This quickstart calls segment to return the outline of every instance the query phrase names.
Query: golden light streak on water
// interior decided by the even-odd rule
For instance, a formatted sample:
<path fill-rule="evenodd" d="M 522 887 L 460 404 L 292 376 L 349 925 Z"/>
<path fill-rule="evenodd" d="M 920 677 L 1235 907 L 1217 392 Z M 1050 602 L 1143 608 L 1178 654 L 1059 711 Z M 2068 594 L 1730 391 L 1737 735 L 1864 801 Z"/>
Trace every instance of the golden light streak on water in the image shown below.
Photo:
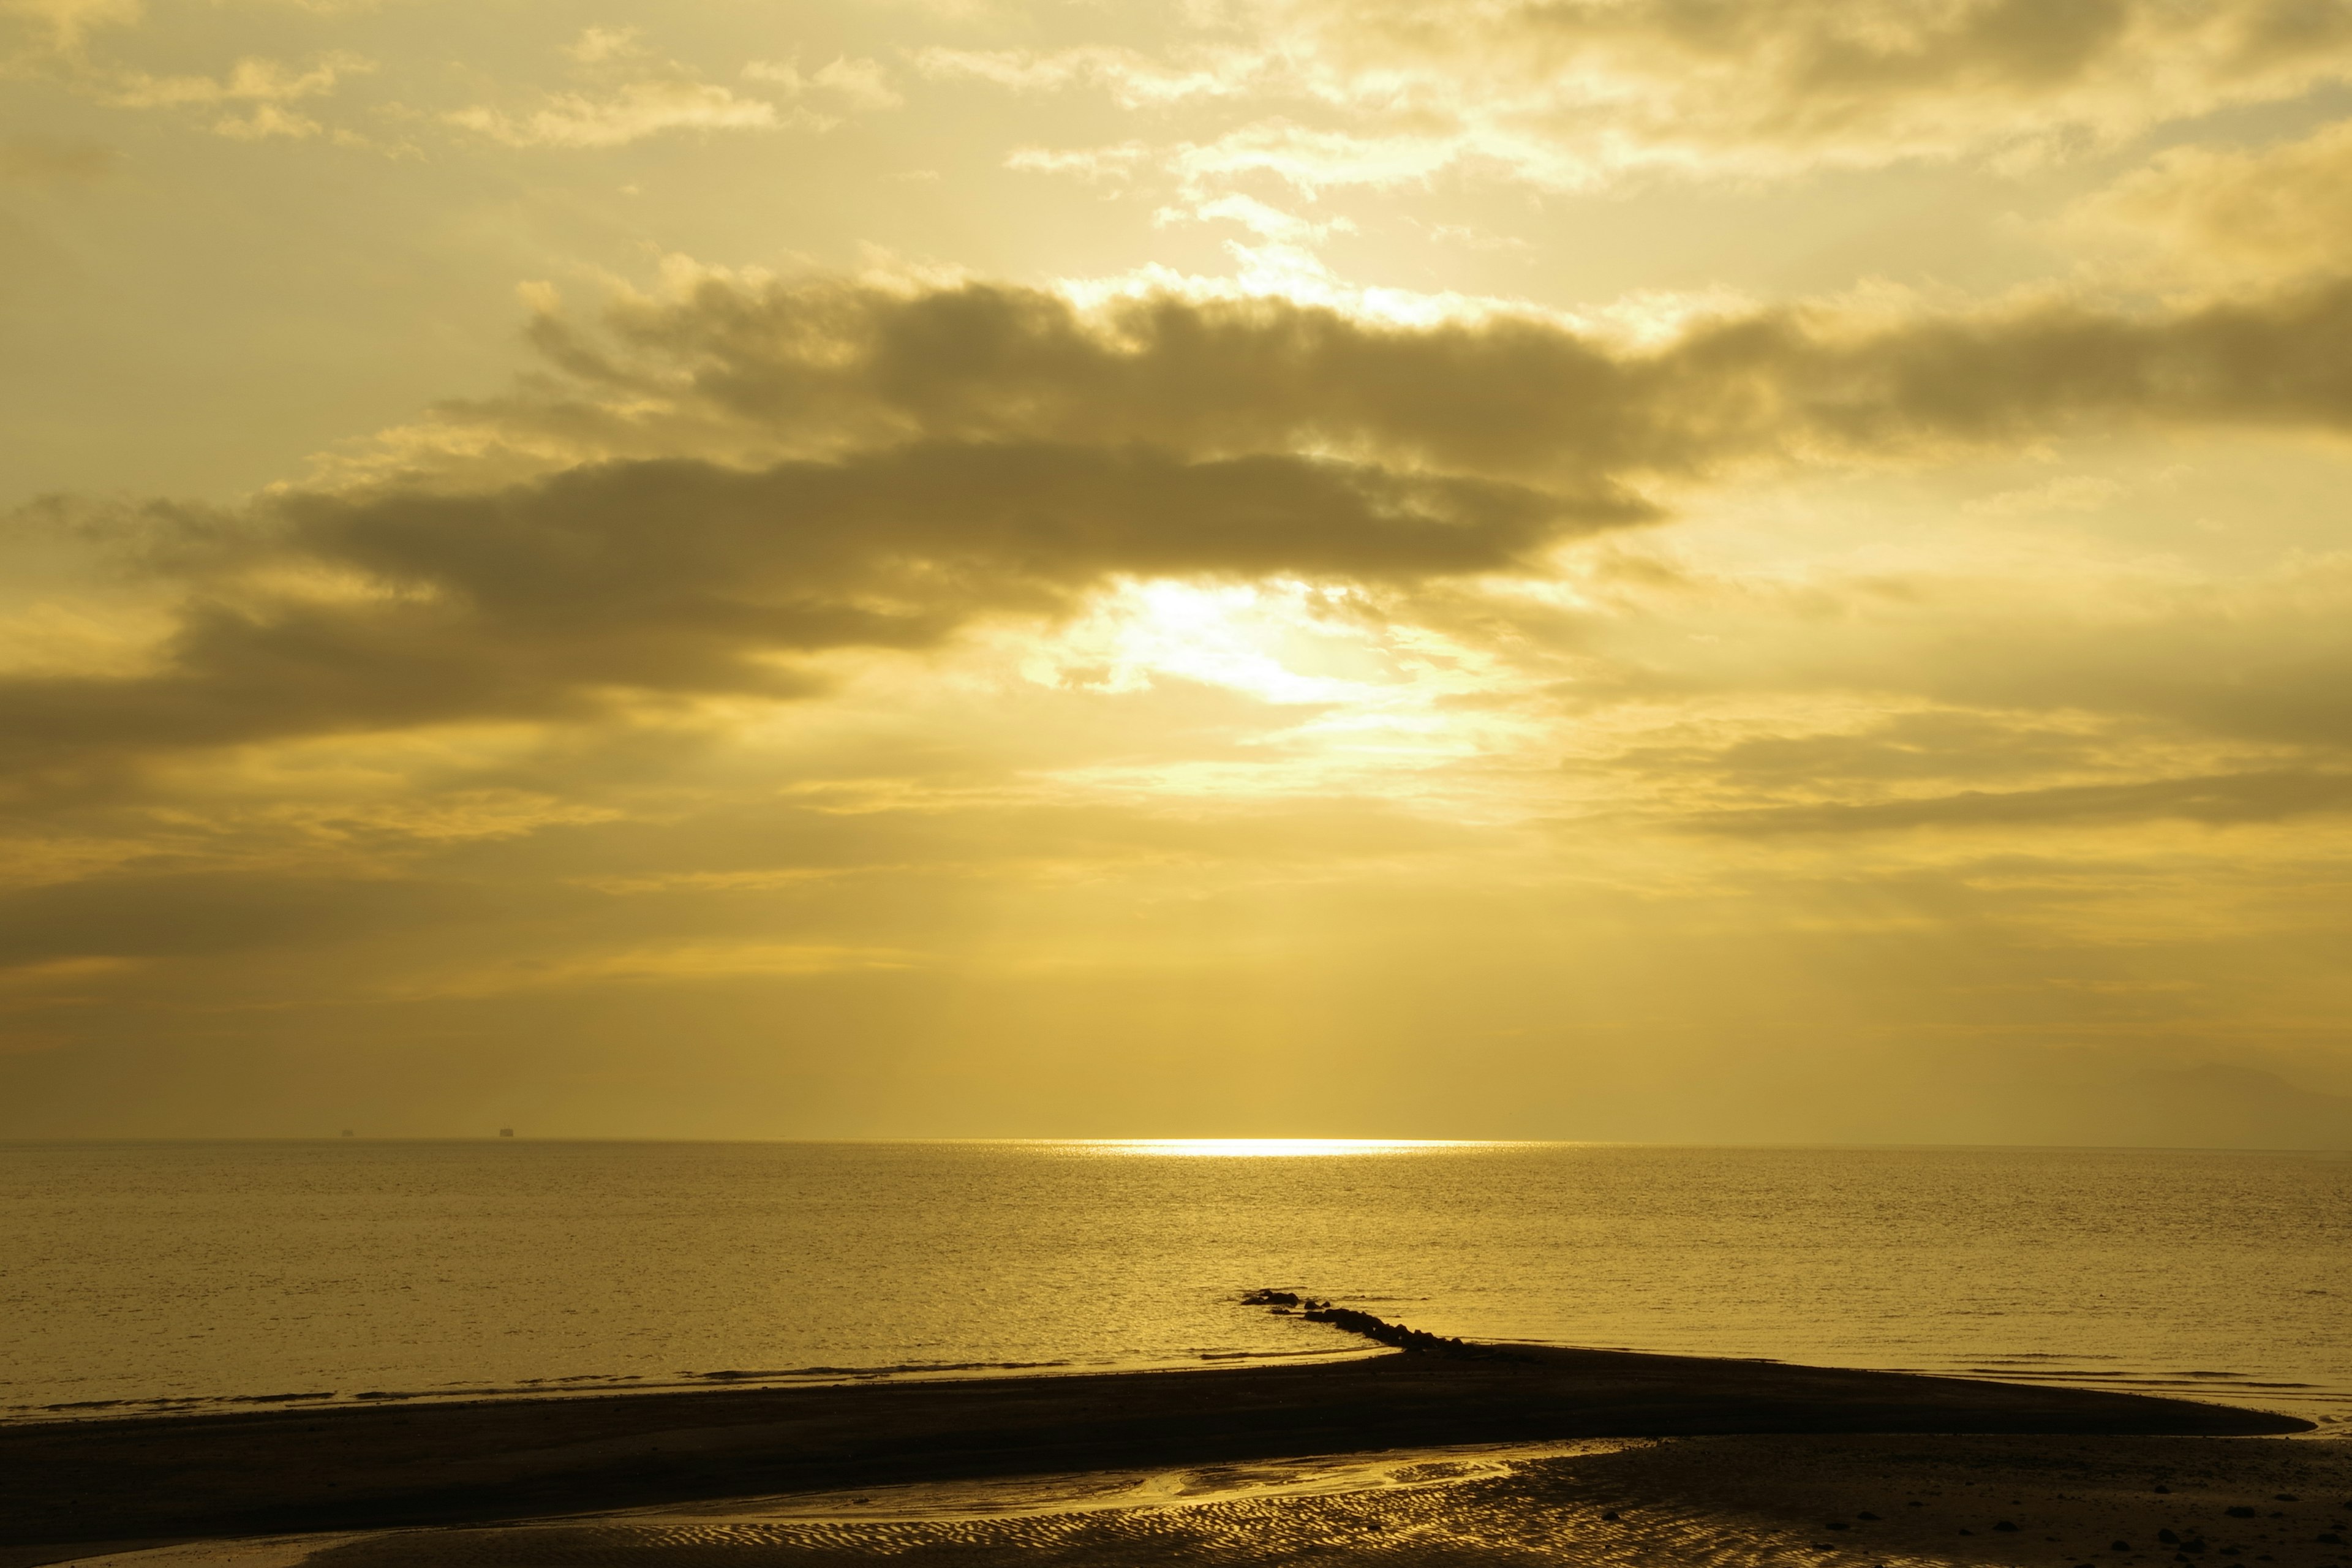
<path fill-rule="evenodd" d="M 1469 1149 L 1508 1145 L 1483 1141 L 1397 1140 L 1327 1138 L 1196 1138 L 1187 1139 L 1074 1141 L 1066 1146 L 1108 1154 L 1168 1155 L 1188 1157 L 1243 1158 L 1386 1154 L 1436 1149 Z"/>

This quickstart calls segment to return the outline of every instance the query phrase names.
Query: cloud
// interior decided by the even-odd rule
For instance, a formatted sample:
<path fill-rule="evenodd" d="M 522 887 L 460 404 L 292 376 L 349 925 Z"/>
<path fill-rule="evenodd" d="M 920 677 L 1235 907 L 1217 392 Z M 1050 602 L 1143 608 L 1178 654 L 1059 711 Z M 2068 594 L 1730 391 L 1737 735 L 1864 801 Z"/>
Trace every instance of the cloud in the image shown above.
<path fill-rule="evenodd" d="M 134 0 L 0 0 L 0 17 L 15 16 L 36 25 L 46 36 L 13 61 L 0 58 L 0 75 L 24 73 L 53 79 L 76 93 L 114 108 L 140 110 L 244 106 L 244 113 L 224 115 L 213 124 L 216 133 L 235 140 L 301 139 L 319 134 L 324 128 L 315 120 L 284 106 L 301 100 L 330 96 L 349 78 L 376 71 L 376 61 L 345 51 L 329 51 L 301 68 L 262 56 L 239 58 L 226 75 L 162 74 L 93 61 L 83 47 L 89 33 L 101 26 L 131 25 L 142 19 L 143 8 Z M 50 159 L 47 178 L 58 178 L 64 166 Z"/>
<path fill-rule="evenodd" d="M 907 1044 L 982 1063 L 1017 1099 L 1030 1041 L 1083 1062 L 1135 1030 L 1198 1082 L 1200 1040 L 1295 1064 L 1306 1089 L 1265 1114 L 1319 1113 L 1315 1085 L 1427 1082 L 1428 1044 L 1559 1027 L 1493 1080 L 1587 1094 L 1587 1038 L 1709 1037 L 1685 1083 L 1772 1036 L 1875 1043 L 2213 1018 L 2223 1055 L 2284 1017 L 2316 1039 L 2340 1012 L 2335 949 L 2352 761 L 2352 575 L 2333 551 L 2339 460 L 2292 437 L 2352 434 L 2352 288 L 2336 247 L 2345 132 L 2164 155 L 2083 204 L 2072 220 L 2179 258 L 2197 293 L 2122 292 L 2111 270 L 1976 300 L 1879 290 L 1772 304 L 1732 287 L 1920 256 L 1959 217 L 1914 213 L 1902 180 L 1807 182 L 1801 201 L 1541 203 L 1492 175 L 1561 187 L 2077 155 L 2221 103 L 2273 103 L 2340 75 L 2335 5 L 2229 0 L 1356 4 L 1220 2 L 1143 20 L 1078 7 L 1046 47 L 856 55 L 778 35 L 698 37 L 695 65 L 670 61 L 657 20 L 603 11 L 520 39 L 462 86 L 428 26 L 363 29 L 404 85 L 379 118 L 445 142 L 388 174 L 422 213 L 506 149 L 670 148 L 717 188 L 771 164 L 750 138 L 920 99 L 908 135 L 963 107 L 972 201 L 1064 202 L 986 163 L 1118 180 L 1088 243 L 1146 244 L 1155 213 L 1261 239 L 1234 281 L 1153 268 L 1042 288 L 880 262 L 857 278 L 667 266 L 660 285 L 599 301 L 534 289 L 528 371 L 249 499 L 55 505 L 60 537 L 13 542 L 0 611 L 0 1047 L 136 1042 L 89 1073 L 96 1105 L 150 1060 L 201 1075 L 205 1041 L 283 1041 L 289 1063 L 446 1037 L 451 1053 L 544 1052 L 520 1083 L 584 1074 L 582 1038 L 713 1041 L 761 1068 L 729 1101 L 797 1104 L 794 1079 Z M 205 133 L 324 141 L 375 84 L 236 13 L 107 35 L 121 7 L 15 5 L 21 38 L 88 48 L 9 68 Z M 1578 254 L 1526 276 L 1558 306 L 1353 287 L 1305 254 L 1343 220 L 1285 192 L 1423 184 L 1429 201 L 1349 205 L 1366 267 L 1443 279 L 1416 238 L 1509 227 Z M 618 256 L 687 209 L 594 179 L 558 205 L 628 215 L 618 229 L 557 224 L 540 273 L 574 279 L 563 236 Z M 103 176 L 102 152 L 64 141 L 8 145 L 0 178 L 63 184 Z M 2032 213 L 2090 176 L 2013 187 L 1938 177 L 1930 195 Z M 1999 255 L 1927 253 L 1931 270 L 2005 278 L 2029 260 L 2007 226 Z M 1754 220 L 1790 267 L 1707 247 L 1703 227 Z M 1020 225 L 1022 277 L 1050 277 L 1062 226 Z M 1578 278 L 1662 285 L 1602 306 L 1570 300 Z M 855 239 L 814 207 L 793 219 L 820 251 Z M 2299 121 L 2325 97 L 2192 132 Z M 1370 1037 L 1396 1040 L 1395 1073 L 1353 1071 Z M 244 362 L 224 396 L 285 398 Z M 196 271 L 165 294 L 216 315 Z"/>
<path fill-rule="evenodd" d="M 1356 225 L 1343 217 L 1316 223 L 1246 196 L 1231 194 L 1199 204 L 1188 211 L 1164 209 L 1155 216 L 1158 222 L 1226 220 L 1236 223 L 1265 240 L 1292 243 L 1323 239 L 1334 231 L 1354 232 Z"/>
<path fill-rule="evenodd" d="M 236 140 L 259 141 L 278 137 L 299 141 L 319 134 L 324 129 L 320 122 L 306 116 L 291 112 L 276 104 L 258 104 L 245 115 L 225 117 L 214 125 L 215 133 Z"/>
<path fill-rule="evenodd" d="M 309 946 L 458 915 L 467 898 L 463 888 L 388 879 L 274 874 L 248 870 L 104 876 L 0 892 L 0 969 L 93 956 L 152 960 L 201 959 L 253 949 Z"/>
<path fill-rule="evenodd" d="M 804 697 L 822 684 L 792 658 L 833 648 L 928 647 L 984 614 L 1060 614 L 1087 589 L 1118 575 L 1407 581 L 1506 569 L 1561 533 L 1639 521 L 1646 511 L 1629 501 L 1584 505 L 1494 481 L 1412 476 L 1294 456 L 1190 461 L 1151 449 L 1000 443 L 901 445 L 827 463 L 788 463 L 748 473 L 682 459 L 595 466 L 484 493 L 284 494 L 265 503 L 243 530 L 186 546 L 199 584 L 147 671 L 129 676 L 39 675 L 0 679 L 0 770 L 43 794 L 83 787 L 143 755 L 299 737 L 486 721 L 588 719 L 649 693 Z M 156 518 L 160 533 L 185 532 L 179 519 Z M 336 583 L 331 595 L 276 584 Z"/>
<path fill-rule="evenodd" d="M 583 29 L 580 37 L 562 52 L 579 63 L 592 65 L 641 55 L 644 51 L 638 41 L 642 30 L 635 26 L 611 27 L 592 26 Z"/>
<path fill-rule="evenodd" d="M 1193 98 L 1230 96 L 1246 89 L 1261 63 L 1255 58 L 1229 53 L 1211 63 L 1189 68 L 1164 65 L 1134 49 L 1109 46 L 1085 46 L 1045 53 L 1029 50 L 977 51 L 934 47 L 917 51 L 911 58 L 918 71 L 932 79 L 975 79 L 1018 91 L 1054 91 L 1083 81 L 1103 86 L 1121 104 L 1131 107 L 1175 102 Z"/>
<path fill-rule="evenodd" d="M 782 108 L 769 98 L 742 95 L 724 85 L 696 80 L 684 67 L 672 61 L 660 75 L 645 75 L 639 28 L 591 26 L 562 50 L 589 79 L 609 84 L 596 91 L 550 93 L 529 113 L 480 103 L 443 114 L 442 121 L 509 146 L 580 149 L 614 148 L 665 133 L 726 131 L 829 130 L 837 118 L 803 107 Z M 744 79 L 767 84 L 789 100 L 813 91 L 828 94 L 837 107 L 861 111 L 890 108 L 901 102 L 877 62 L 844 56 L 805 78 L 794 63 L 754 60 L 741 68 Z M 639 72 L 639 79 L 612 82 L 616 70 Z"/>
<path fill-rule="evenodd" d="M 1205 14 L 1215 20 L 1163 62 L 1098 46 L 1052 53 L 928 51 L 919 68 L 1032 91 L 1097 83 L 1129 103 L 1235 93 L 1250 121 L 1170 154 L 1197 174 L 1264 170 L 1303 184 L 1390 184 L 1452 167 L 1484 166 L 1556 188 L 1584 188 L 1649 170 L 1707 177 L 1780 177 L 1812 169 L 1972 158 L 2018 163 L 2102 145 L 2234 104 L 2278 102 L 2352 77 L 2352 6 L 2342 0 L 2085 0 L 2056 5 L 2042 0 L 1755 0 L 1744 5 L 1695 5 L 1686 0 L 1505 0 L 1475 7 L 1421 0 L 1255 0 Z"/>
<path fill-rule="evenodd" d="M 521 116 L 480 104 L 446 113 L 444 121 L 509 146 L 581 149 L 614 147 L 667 132 L 777 130 L 790 125 L 824 128 L 823 119 L 796 110 L 784 115 L 768 100 L 740 97 L 724 86 L 677 79 L 625 82 L 599 99 L 580 93 L 551 94 L 541 107 Z"/>
<path fill-rule="evenodd" d="M 2215 826 L 2274 822 L 2303 816 L 2352 812 L 2352 773 L 2280 770 L 2110 784 L 2083 784 L 2008 792 L 1967 791 L 1945 795 L 1862 803 L 1753 808 L 1694 816 L 1688 825 L 1700 831 L 1741 836 L 1861 833 L 1927 828 L 2000 830 L 2019 827 L 2175 819 Z"/>
<path fill-rule="evenodd" d="M 2117 480 L 2096 475 L 2068 475 L 2026 489 L 2005 491 L 1968 502 L 1963 510 L 1974 514 L 1989 516 L 2032 515 L 2052 512 L 2093 512 L 2100 510 L 2125 493 L 2126 487 Z"/>
<path fill-rule="evenodd" d="M 584 721 L 644 702 L 726 694 L 785 700 L 822 689 L 827 650 L 932 647 L 990 616 L 1062 616 L 1115 579 L 1279 579 L 1412 586 L 1470 575 L 1538 573 L 1554 543 L 1663 515 L 1643 489 L 1706 484 L 1756 465 L 1874 462 L 2040 442 L 2053 431 L 2168 424 L 2352 428 L 2352 283 L 2180 311 L 2117 314 L 2060 300 L 1940 316 L 1849 316 L 1823 307 L 1696 320 L 1659 344 L 1627 342 L 1537 316 L 1496 315 L 1409 326 L 1283 300 L 1136 296 L 1086 309 L 1054 292 L 1005 286 L 758 281 L 681 271 L 670 293 L 619 300 L 593 331 L 542 313 L 535 341 L 562 378 L 504 401 L 458 409 L 386 448 L 394 468 L 336 486 L 279 491 L 236 516 L 160 507 L 121 524 L 158 583 L 181 584 L 184 604 L 139 673 L 0 679 L 0 759 L 37 795 L 91 786 L 148 756 L 321 734 L 512 721 Z M 2282 679 L 2260 701 L 2214 689 L 2235 725 L 2335 726 L 2326 683 Z M 2067 678 L 1995 658 L 1966 667 L 1982 690 L 1945 700 L 2007 703 L 2100 682 L 2095 664 Z M 2196 706 L 2195 681 L 2162 700 Z"/>
<path fill-rule="evenodd" d="M 1139 141 L 1116 145 L 1076 150 L 1059 150 L 1031 146 L 1017 148 L 1006 155 L 1005 167 L 1018 171 L 1072 174 L 1090 183 L 1111 179 L 1125 180 L 1132 177 L 1136 170 L 1150 154 L 1150 148 Z"/>
<path fill-rule="evenodd" d="M 114 72 L 100 78 L 100 96 L 112 106 L 141 109 L 242 103 L 273 105 L 331 94 L 344 77 L 373 71 L 373 62 L 354 55 L 336 53 L 322 57 L 307 68 L 297 70 L 275 60 L 251 58 L 240 60 L 224 79 L 195 75 L 157 76 L 143 72 Z"/>
<path fill-rule="evenodd" d="M 890 83 L 887 70 L 876 59 L 842 56 L 812 73 L 804 74 L 794 61 L 753 60 L 743 66 L 741 75 L 747 79 L 772 84 L 792 97 L 813 91 L 829 93 L 836 104 L 854 111 L 877 111 L 903 106 L 904 99 Z"/>
<path fill-rule="evenodd" d="M 78 51 L 89 33 L 101 27 L 123 26 L 138 22 L 144 10 L 139 0 L 0 0 L 0 16 L 13 17 L 43 34 L 42 46 L 57 53 L 69 55 Z"/>
<path fill-rule="evenodd" d="M 810 79 L 814 86 L 834 94 L 852 109 L 871 111 L 900 107 L 905 100 L 889 84 L 887 73 L 878 61 L 844 57 L 836 58 L 816 71 Z"/>
<path fill-rule="evenodd" d="M 2057 6 L 2040 0 L 1955 0 L 1922 5 L 1883 0 L 1766 0 L 1746 5 L 1696 6 L 1668 0 L 1550 0 L 1462 11 L 1417 0 L 1346 5 L 1310 0 L 1276 5 L 1276 14 L 1313 40 L 1328 94 L 1349 100 L 1425 97 L 1463 116 L 1472 139 L 1522 135 L 1547 148 L 1558 172 L 1651 164 L 1763 174 L 1822 163 L 1871 166 L 1909 159 L 2055 153 L 2071 138 L 2105 142 L 2233 103 L 2281 100 L 2352 74 L 2352 7 L 2331 0 L 2291 6 L 2270 0 L 2092 0 Z"/>
<path fill-rule="evenodd" d="M 1344 185 L 1390 186 L 1424 182 L 1460 161 L 1465 153 L 1460 138 L 1434 131 L 1375 132 L 1313 128 L 1283 118 L 1255 122 L 1207 143 L 1186 143 L 1168 151 L 1163 161 L 1192 188 L 1213 180 L 1261 173 L 1274 174 L 1307 194 Z"/>
<path fill-rule="evenodd" d="M 2191 275 L 2273 279 L 2286 273 L 2336 270 L 2344 264 L 2343 235 L 2352 231 L 2352 121 L 2340 121 L 2300 140 L 2253 149 L 2189 146 L 2169 149 L 2138 170 L 2074 205 L 2066 226 L 2091 237 L 2119 237 L 2158 247 L 2161 262 Z"/>
<path fill-rule="evenodd" d="M 2013 782 L 2021 774 L 2081 772 L 2095 767 L 2114 743 L 2110 736 L 2062 729 L 2010 715 L 1949 710 L 1896 712 L 1863 731 L 1754 734 L 1715 745 L 1691 742 L 1637 745 L 1609 759 L 1609 764 L 1658 783 L 1702 780 L 1755 793 L 1779 794 L 1793 786 L 1818 789 L 1830 784 L 1907 785 L 1992 776 Z"/>
<path fill-rule="evenodd" d="M 562 394 L 458 407 L 403 436 L 402 461 L 431 465 L 435 448 L 534 461 L 690 451 L 740 463 L 916 438 L 1155 444 L 1203 457 L 1290 451 L 1527 482 L 1587 496 L 1655 479 L 1696 482 L 1754 463 L 1886 462 L 2030 445 L 2069 431 L 2197 426 L 2352 429 L 2352 282 L 2337 280 L 2186 309 L 2124 310 L 2058 295 L 1941 313 L 1798 306 L 1695 316 L 1654 342 L 1633 342 L 1551 317 L 1496 311 L 1416 326 L 1273 297 L 1234 300 L 1159 293 L 1115 298 L 1091 310 L 1049 291 L 982 283 L 906 289 L 825 279 L 768 283 L 684 270 L 669 293 L 622 300 L 593 331 L 548 312 L 533 327 L 541 352 L 570 381 Z"/>

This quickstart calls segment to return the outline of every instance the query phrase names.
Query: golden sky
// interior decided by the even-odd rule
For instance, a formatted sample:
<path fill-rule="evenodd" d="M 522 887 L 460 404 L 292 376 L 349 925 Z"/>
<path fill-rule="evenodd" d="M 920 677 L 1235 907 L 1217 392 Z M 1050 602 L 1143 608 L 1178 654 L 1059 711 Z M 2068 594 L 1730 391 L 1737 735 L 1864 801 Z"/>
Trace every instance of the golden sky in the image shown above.
<path fill-rule="evenodd" d="M 2352 0 L 0 0 L 0 1135 L 526 1132 L 625 1136 L 1296 1136 L 2316 1142 L 2352 1135 Z"/>

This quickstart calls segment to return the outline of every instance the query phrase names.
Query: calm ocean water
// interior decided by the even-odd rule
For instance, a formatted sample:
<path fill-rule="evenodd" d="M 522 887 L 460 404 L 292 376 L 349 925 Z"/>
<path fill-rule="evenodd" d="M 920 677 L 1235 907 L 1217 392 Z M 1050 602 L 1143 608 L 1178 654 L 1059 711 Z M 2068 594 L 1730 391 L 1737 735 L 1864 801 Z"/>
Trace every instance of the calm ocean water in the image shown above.
<path fill-rule="evenodd" d="M 1517 1144 L 1227 1157 L 1155 1146 L 1062 1143 L 693 1144 L 488 1142 L 0 1144 L 0 1418 L 197 1407 L 250 1396 L 442 1396 L 474 1392 L 692 1384 L 722 1373 L 790 1377 L 999 1365 L 1076 1369 L 1354 1351 L 1360 1341 L 1234 1304 L 1253 1286 L 1299 1287 L 1442 1333 L 2182 1391 L 2352 1424 L 2352 1158 L 2321 1155 L 2105 1151 L 1692 1149 Z"/>

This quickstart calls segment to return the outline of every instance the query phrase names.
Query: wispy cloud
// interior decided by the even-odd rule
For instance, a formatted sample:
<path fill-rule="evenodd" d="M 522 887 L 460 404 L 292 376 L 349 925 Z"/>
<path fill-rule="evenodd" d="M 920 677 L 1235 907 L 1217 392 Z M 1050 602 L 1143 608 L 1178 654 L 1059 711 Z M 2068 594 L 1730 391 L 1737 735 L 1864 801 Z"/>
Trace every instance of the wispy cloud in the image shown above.
<path fill-rule="evenodd" d="M 2074 237 L 2133 245 L 2137 259 L 2172 281 L 2228 282 L 2339 268 L 2346 259 L 2340 236 L 2352 231 L 2352 121 L 2338 121 L 2305 137 L 2255 148 L 2183 146 L 2165 150 L 2146 165 L 2077 203 L 2067 213 L 2063 226 Z"/>
<path fill-rule="evenodd" d="M 610 27 L 592 26 L 583 29 L 579 38 L 562 51 L 572 59 L 583 65 L 597 65 L 618 59 L 626 59 L 643 55 L 646 51 L 640 41 L 642 29 L 633 26 Z"/>
<path fill-rule="evenodd" d="M 911 59 L 919 73 L 934 79 L 981 81 L 1018 91 L 1053 91 L 1085 83 L 1108 89 L 1115 100 L 1129 107 L 1171 103 L 1192 99 L 1227 97 L 1247 90 L 1265 65 L 1259 57 L 1237 51 L 1222 51 L 1210 62 L 1188 66 L 1166 65 L 1131 48 L 1106 46 L 1087 46 L 1055 51 L 959 49 L 935 47 L 916 51 Z"/>
<path fill-rule="evenodd" d="M 1168 59 L 1101 45 L 1052 52 L 927 50 L 916 58 L 924 71 L 1034 92 L 1098 83 L 1128 105 L 1232 97 L 1241 121 L 1213 137 L 1167 143 L 1194 171 L 1265 170 L 1305 186 L 1386 183 L 1459 167 L 1503 171 L 1543 187 L 1586 190 L 1633 176 L 1778 178 L 1813 169 L 1979 159 L 2014 168 L 2068 156 L 2235 104 L 2281 101 L 2352 76 L 2352 10 L 2336 0 L 2287 13 L 2263 0 L 2120 0 L 2057 8 L 2026 0 L 1965 0 L 1936 6 L 1784 0 L 1698 10 L 1673 0 L 1575 0 L 1465 7 L 1413 0 L 1258 0 L 1229 9 Z"/>
<path fill-rule="evenodd" d="M 90 34 L 102 28 L 126 26 L 139 21 L 144 13 L 141 0 L 0 0 L 0 16 L 9 17 L 36 33 L 37 47 L 62 55 L 73 55 L 81 48 Z"/>
<path fill-rule="evenodd" d="M 1739 835 L 1847 834 L 1933 828 L 1987 831 L 2090 823 L 2127 824 L 2166 818 L 2209 824 L 2267 823 L 2316 814 L 2352 814 L 2352 773 L 2274 771 L 2119 784 L 2081 784 L 2009 792 L 1977 791 L 1867 802 L 1756 808 L 1699 816 L 1689 826 L 1708 832 Z"/>
<path fill-rule="evenodd" d="M 782 110 L 767 99 L 741 96 L 723 85 L 677 79 L 656 79 L 625 83 L 604 94 L 551 93 L 539 107 L 520 113 L 480 104 L 446 113 L 445 121 L 509 146 L 582 149 L 614 147 L 665 133 L 778 130 L 794 126 L 823 130 L 827 121 L 798 109 Z"/>
<path fill-rule="evenodd" d="M 299 71 L 270 59 L 241 59 L 226 77 L 184 76 L 161 77 L 144 73 L 127 73 L 118 78 L 108 94 L 108 101 L 121 107 L 149 108 L 206 105 L 237 101 L 281 102 L 321 96 L 332 91 L 342 76 L 369 68 L 367 62 L 350 57 L 338 57 Z"/>

